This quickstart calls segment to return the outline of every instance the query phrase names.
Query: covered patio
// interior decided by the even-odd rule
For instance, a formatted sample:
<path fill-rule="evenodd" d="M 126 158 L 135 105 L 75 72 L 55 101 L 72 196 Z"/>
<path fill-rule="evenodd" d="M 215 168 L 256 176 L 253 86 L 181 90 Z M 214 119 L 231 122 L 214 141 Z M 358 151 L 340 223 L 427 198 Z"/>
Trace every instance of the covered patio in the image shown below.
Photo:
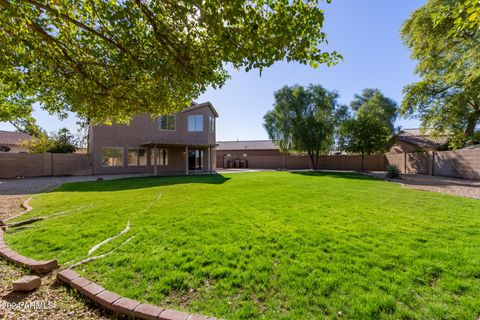
<path fill-rule="evenodd" d="M 202 173 L 210 173 L 214 170 L 215 152 L 215 144 L 176 144 L 153 141 L 149 141 L 141 144 L 141 146 L 150 148 L 153 170 L 153 175 L 158 175 L 161 170 L 161 163 L 165 164 L 165 153 L 164 149 L 171 154 L 169 161 L 175 161 L 174 165 L 187 175 Z"/>

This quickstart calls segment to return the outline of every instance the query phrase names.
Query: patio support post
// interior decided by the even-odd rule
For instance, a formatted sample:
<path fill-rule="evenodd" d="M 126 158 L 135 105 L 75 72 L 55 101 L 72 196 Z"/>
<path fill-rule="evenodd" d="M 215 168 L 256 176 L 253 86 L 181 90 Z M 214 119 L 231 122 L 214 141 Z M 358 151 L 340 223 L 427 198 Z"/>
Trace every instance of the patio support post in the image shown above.
<path fill-rule="evenodd" d="M 189 175 L 189 162 L 188 164 L 189 157 L 188 153 L 189 151 L 188 146 L 185 146 L 185 174 L 188 175 Z"/>
<path fill-rule="evenodd" d="M 212 173 L 211 172 L 211 148 L 209 147 L 207 147 L 207 164 L 208 168 L 207 166 L 208 172 Z"/>
<path fill-rule="evenodd" d="M 154 148 L 153 153 L 154 151 L 154 175 L 157 176 L 158 170 L 158 159 L 157 161 L 158 155 L 157 151 L 157 147 L 155 144 Z"/>

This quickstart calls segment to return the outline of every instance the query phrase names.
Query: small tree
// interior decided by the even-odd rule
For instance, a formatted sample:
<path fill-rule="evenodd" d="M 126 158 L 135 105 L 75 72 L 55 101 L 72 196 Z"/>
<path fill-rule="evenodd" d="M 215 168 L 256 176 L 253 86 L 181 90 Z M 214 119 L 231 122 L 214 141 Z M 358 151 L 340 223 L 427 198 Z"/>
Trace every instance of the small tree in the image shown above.
<path fill-rule="evenodd" d="M 355 95 L 355 99 L 351 102 L 350 106 L 354 114 L 345 119 L 339 128 L 339 144 L 344 150 L 355 153 L 359 153 L 362 158 L 362 171 L 364 171 L 364 156 L 370 154 L 380 152 L 386 152 L 390 146 L 396 130 L 394 126 L 394 123 L 398 115 L 398 108 L 396 102 L 385 96 L 377 89 L 365 89 L 361 95 Z"/>
<path fill-rule="evenodd" d="M 301 86 L 296 85 L 291 87 L 286 86 L 274 93 L 275 99 L 274 109 L 268 112 L 264 117 L 264 125 L 268 133 L 269 137 L 279 145 L 280 150 L 287 152 L 295 151 L 300 152 L 306 152 L 310 159 L 312 169 L 317 169 L 318 165 L 319 155 L 323 153 L 328 152 L 333 144 L 337 110 L 341 109 L 337 101 L 339 94 L 333 91 L 329 91 L 319 85 L 311 85 L 306 89 Z"/>
<path fill-rule="evenodd" d="M 28 151 L 30 153 L 43 153 L 47 152 L 54 153 L 72 153 L 76 151 L 76 147 L 73 144 L 73 137 L 67 128 L 63 128 L 58 131 L 53 133 L 49 136 L 45 134 L 34 138 L 30 140 L 26 140 L 21 143 Z"/>
<path fill-rule="evenodd" d="M 376 152 L 383 152 L 389 149 L 391 138 L 391 132 L 388 126 L 379 117 L 372 114 L 364 113 L 359 113 L 355 118 L 351 118 L 345 121 L 342 125 L 341 133 L 342 147 L 347 151 L 361 154 L 362 159 L 362 163 L 361 167 L 363 173 L 364 170 L 364 155 Z"/>

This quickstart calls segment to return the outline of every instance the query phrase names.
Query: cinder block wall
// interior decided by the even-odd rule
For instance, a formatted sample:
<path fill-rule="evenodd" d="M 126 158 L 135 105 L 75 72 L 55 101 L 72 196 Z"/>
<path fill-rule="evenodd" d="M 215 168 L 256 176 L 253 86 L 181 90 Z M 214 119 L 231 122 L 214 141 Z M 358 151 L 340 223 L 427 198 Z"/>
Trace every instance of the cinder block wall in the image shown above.
<path fill-rule="evenodd" d="M 452 151 L 435 152 L 434 171 L 435 175 L 455 177 L 469 179 L 476 179 L 480 180 L 480 149 L 466 149 L 462 150 Z"/>
<path fill-rule="evenodd" d="M 311 169 L 310 158 L 306 155 L 301 155 L 267 151 L 258 151 L 254 152 L 250 151 L 217 151 L 217 163 L 222 164 L 225 169 L 229 161 L 242 160 L 248 161 L 248 167 L 255 169 Z M 355 155 L 341 155 L 337 156 L 319 156 L 319 169 L 328 170 L 361 170 L 362 164 L 361 156 Z M 381 171 L 385 170 L 386 162 L 385 157 L 382 153 L 381 155 L 368 155 L 364 157 L 364 164 L 365 170 L 374 171 Z"/>
<path fill-rule="evenodd" d="M 91 156 L 87 154 L 54 154 L 48 153 L 38 154 L 16 153 L 18 154 L 2 153 L 0 156 L 0 178 L 34 177 L 53 176 L 92 175 Z"/>

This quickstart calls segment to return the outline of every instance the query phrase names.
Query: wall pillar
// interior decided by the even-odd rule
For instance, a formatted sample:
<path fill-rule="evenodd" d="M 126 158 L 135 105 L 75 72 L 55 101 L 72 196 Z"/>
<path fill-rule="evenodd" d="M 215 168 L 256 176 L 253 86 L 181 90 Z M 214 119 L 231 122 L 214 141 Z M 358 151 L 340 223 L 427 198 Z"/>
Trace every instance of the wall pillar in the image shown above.
<path fill-rule="evenodd" d="M 188 152 L 189 154 L 189 150 L 188 146 L 185 146 L 185 175 L 189 175 L 189 162 L 188 164 L 189 157 Z"/>
<path fill-rule="evenodd" d="M 207 150 L 207 168 L 208 172 L 212 173 L 211 172 L 212 170 L 211 167 L 212 169 L 211 160 L 211 147 L 208 147 Z"/>
<path fill-rule="evenodd" d="M 52 153 L 43 153 L 43 176 L 52 176 L 53 174 L 53 158 Z"/>
<path fill-rule="evenodd" d="M 155 145 L 153 150 L 154 158 L 154 175 L 157 176 L 158 172 L 158 155 L 157 146 Z"/>

